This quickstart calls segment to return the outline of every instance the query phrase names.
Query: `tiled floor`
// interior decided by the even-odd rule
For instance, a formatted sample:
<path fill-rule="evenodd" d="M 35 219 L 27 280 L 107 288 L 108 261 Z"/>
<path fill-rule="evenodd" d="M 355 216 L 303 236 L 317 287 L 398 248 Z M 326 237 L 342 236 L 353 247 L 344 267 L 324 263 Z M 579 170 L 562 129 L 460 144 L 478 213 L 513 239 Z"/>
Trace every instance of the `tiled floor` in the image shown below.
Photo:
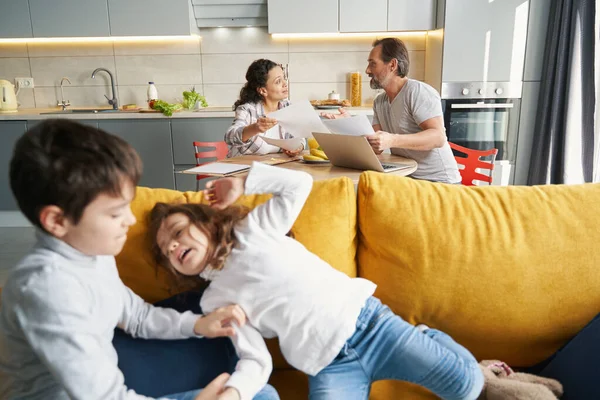
<path fill-rule="evenodd" d="M 30 227 L 24 227 L 22 228 L 0 228 L 0 287 L 3 286 L 8 276 L 9 269 L 17 263 L 28 251 L 32 246 L 35 240 L 34 237 L 34 228 Z"/>

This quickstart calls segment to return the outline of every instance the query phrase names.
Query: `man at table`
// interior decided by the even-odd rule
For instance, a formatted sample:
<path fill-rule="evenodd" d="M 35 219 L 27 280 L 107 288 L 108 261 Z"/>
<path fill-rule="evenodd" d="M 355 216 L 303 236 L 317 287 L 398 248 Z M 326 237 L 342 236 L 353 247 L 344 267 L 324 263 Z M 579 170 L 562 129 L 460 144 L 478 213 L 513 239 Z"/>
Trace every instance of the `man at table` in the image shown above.
<path fill-rule="evenodd" d="M 425 83 L 408 78 L 409 64 L 408 50 L 402 41 L 396 38 L 385 38 L 374 41 L 369 57 L 366 72 L 371 79 L 370 84 L 372 89 L 384 89 L 382 93 L 375 98 L 373 106 L 374 114 L 372 123 L 375 134 L 366 137 L 377 155 L 387 149 L 393 154 L 413 159 L 419 164 L 417 170 L 411 175 L 413 178 L 446 183 L 460 183 L 461 179 L 455 159 L 446 138 L 441 101 L 438 93 L 430 86 Z M 321 114 L 327 118 L 337 118 L 350 116 L 344 109 L 340 108 L 340 114 Z"/>

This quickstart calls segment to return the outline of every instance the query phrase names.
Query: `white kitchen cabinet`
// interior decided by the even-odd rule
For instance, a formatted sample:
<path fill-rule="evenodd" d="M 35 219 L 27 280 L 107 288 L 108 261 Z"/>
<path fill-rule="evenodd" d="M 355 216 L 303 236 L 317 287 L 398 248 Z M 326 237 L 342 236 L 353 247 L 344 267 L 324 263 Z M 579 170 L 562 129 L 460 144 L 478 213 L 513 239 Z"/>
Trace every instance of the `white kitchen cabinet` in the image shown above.
<path fill-rule="evenodd" d="M 106 0 L 29 0 L 31 20 L 34 37 L 104 37 L 109 36 L 108 8 Z"/>
<path fill-rule="evenodd" d="M 442 82 L 461 82 L 482 81 L 497 82 L 522 81 L 523 75 L 529 6 L 529 2 L 521 0 L 504 0 L 500 1 L 478 0 L 445 0 L 445 7 Z"/>
<path fill-rule="evenodd" d="M 188 35 L 197 30 L 192 8 L 189 0 L 171 0 L 167 1 L 161 0 L 108 0 L 110 20 L 110 35 L 115 36 L 157 36 Z"/>
<path fill-rule="evenodd" d="M 268 0 L 268 23 L 269 33 L 331 33 L 338 32 L 338 15 L 339 9 L 338 4 L 338 0 L 308 0 L 300 1 L 278 0 Z"/>
<path fill-rule="evenodd" d="M 420 31 L 431 30 L 435 28 L 436 12 L 436 8 L 437 4 L 436 0 L 388 0 L 387 27 L 387 31 Z"/>
<path fill-rule="evenodd" d="M 387 31 L 388 0 L 370 0 L 368 6 L 365 5 L 363 0 L 339 0 L 339 32 L 360 32 Z"/>
<path fill-rule="evenodd" d="M 31 23 L 28 0 L 0 0 L 0 38 L 32 38 L 32 30 Z"/>

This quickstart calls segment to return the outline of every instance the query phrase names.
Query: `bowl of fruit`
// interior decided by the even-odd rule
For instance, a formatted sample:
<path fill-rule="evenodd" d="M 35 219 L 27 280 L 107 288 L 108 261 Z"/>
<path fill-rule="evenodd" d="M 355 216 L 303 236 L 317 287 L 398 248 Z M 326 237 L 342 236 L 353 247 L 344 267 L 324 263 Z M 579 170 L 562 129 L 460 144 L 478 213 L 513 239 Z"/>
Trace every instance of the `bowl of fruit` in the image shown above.
<path fill-rule="evenodd" d="M 315 138 L 312 137 L 308 139 L 309 150 L 310 148 L 310 154 L 303 155 L 302 162 L 309 164 L 326 164 L 330 163 L 329 159 L 325 153 L 319 145 Z"/>

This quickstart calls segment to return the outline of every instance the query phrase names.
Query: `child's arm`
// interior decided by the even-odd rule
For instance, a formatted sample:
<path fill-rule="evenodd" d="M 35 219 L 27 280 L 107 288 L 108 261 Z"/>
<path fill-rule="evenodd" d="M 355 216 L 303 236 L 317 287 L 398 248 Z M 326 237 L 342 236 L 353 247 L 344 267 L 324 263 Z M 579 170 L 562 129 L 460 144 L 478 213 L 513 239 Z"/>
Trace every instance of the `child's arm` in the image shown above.
<path fill-rule="evenodd" d="M 74 277 L 58 276 L 49 277 L 42 275 L 37 281 L 19 289 L 19 301 L 13 309 L 28 343 L 39 358 L 44 363 L 60 386 L 64 388 L 70 398 L 76 400 L 113 399 L 118 400 L 149 399 L 126 388 L 123 375 L 110 355 L 113 350 L 106 347 L 106 339 L 101 337 L 100 326 L 94 314 L 87 290 Z"/>
<path fill-rule="evenodd" d="M 236 334 L 232 339 L 235 348 L 240 359 L 237 364 L 234 372 L 228 381 L 224 386 L 236 389 L 239 395 L 240 400 L 251 400 L 267 383 L 272 371 L 272 358 L 260 333 L 249 323 L 242 327 L 236 327 Z"/>
<path fill-rule="evenodd" d="M 118 326 L 134 337 L 162 339 L 182 339 L 194 336 L 216 337 L 221 336 L 232 336 L 236 333 L 230 323 L 235 322 L 239 325 L 245 325 L 246 317 L 242 309 L 236 305 L 221 307 L 204 316 L 195 314 L 189 311 L 183 313 L 167 308 L 155 307 L 147 303 L 123 284 L 124 304 L 123 314 Z"/>
<path fill-rule="evenodd" d="M 223 208 L 233 203 L 242 193 L 240 187 L 245 184 L 245 194 L 255 194 L 272 193 L 273 197 L 265 203 L 253 209 L 248 215 L 246 221 L 250 226 L 257 225 L 264 230 L 278 234 L 286 234 L 291 228 L 299 214 L 312 188 L 312 177 L 304 172 L 285 169 L 254 162 L 249 174 L 244 181 L 239 178 L 228 178 L 211 182 L 207 186 L 207 195 L 212 204 L 219 208 Z M 243 225 L 239 227 L 243 229 Z"/>

